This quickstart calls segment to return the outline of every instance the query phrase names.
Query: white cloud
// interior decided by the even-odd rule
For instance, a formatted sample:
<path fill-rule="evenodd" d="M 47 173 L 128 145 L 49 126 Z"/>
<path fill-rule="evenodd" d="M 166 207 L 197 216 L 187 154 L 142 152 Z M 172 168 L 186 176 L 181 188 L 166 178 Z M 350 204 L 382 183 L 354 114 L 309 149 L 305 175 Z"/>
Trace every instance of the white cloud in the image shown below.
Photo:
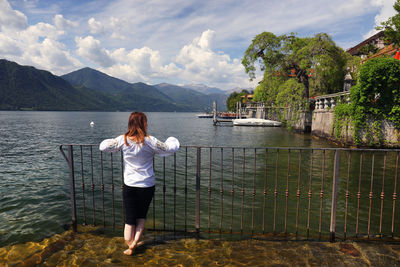
<path fill-rule="evenodd" d="M 155 51 L 147 47 L 144 47 L 139 49 L 132 49 L 131 51 L 127 51 L 123 48 L 117 49 L 110 54 L 113 60 L 118 63 L 108 68 L 103 68 L 103 71 L 113 76 L 133 82 L 139 82 L 137 81 L 151 83 L 153 79 L 168 79 L 172 76 L 177 75 L 180 71 L 173 62 L 165 65 L 162 64 L 161 57 L 159 51 Z"/>
<path fill-rule="evenodd" d="M 396 12 L 393 7 L 395 1 L 393 0 L 372 0 L 372 4 L 376 6 L 380 9 L 378 14 L 375 17 L 375 27 L 377 26 L 381 26 L 381 23 L 388 20 L 389 18 L 393 16 Z M 365 40 L 366 39 L 377 33 L 377 29 L 372 29 L 367 33 L 363 36 Z"/>
<path fill-rule="evenodd" d="M 29 47 L 24 53 L 22 57 L 26 63 L 34 65 L 46 70 L 49 70 L 49 66 L 51 67 L 50 70 L 57 74 L 62 74 L 71 71 L 71 69 L 78 67 L 82 67 L 82 64 L 78 60 L 71 56 L 69 52 L 65 50 L 64 45 L 54 40 L 49 38 L 45 38 L 41 43 Z"/>
<path fill-rule="evenodd" d="M 88 24 L 90 29 L 90 32 L 93 34 L 103 34 L 105 31 L 105 29 L 101 22 L 97 21 L 96 21 L 93 17 L 88 20 Z"/>
<path fill-rule="evenodd" d="M 34 25 L 27 25 L 27 19 L 25 15 L 18 11 L 12 9 L 8 2 L 0 0 L 0 21 L 1 25 L 0 38 L 0 57 L 15 61 L 20 64 L 31 65 L 41 69 L 49 70 L 56 74 L 63 74 L 83 65 L 70 54 L 66 46 L 58 39 L 66 33 L 59 28 L 49 23 L 40 22 Z M 60 23 L 63 17 L 57 16 L 53 19 L 55 24 Z M 63 22 L 68 24 L 71 22 L 66 20 Z M 6 11 L 6 15 L 2 13 Z"/>
<path fill-rule="evenodd" d="M 113 65 L 114 64 L 114 60 L 110 57 L 109 52 L 101 46 L 100 41 L 96 39 L 92 36 L 88 36 L 84 38 L 78 37 L 75 38 L 76 46 L 78 47 L 77 52 L 78 55 L 91 61 L 96 64 L 97 64 L 102 67 L 109 67 Z"/>
<path fill-rule="evenodd" d="M 53 20 L 55 25 L 58 29 L 65 29 L 69 27 L 77 27 L 78 25 L 78 23 L 70 20 L 65 19 L 62 14 L 58 14 L 56 15 L 55 15 Z"/>
<path fill-rule="evenodd" d="M 10 29 L 19 30 L 23 29 L 27 27 L 27 18 L 24 14 L 17 10 L 13 10 L 10 5 L 6 0 L 0 0 L 0 27 L 3 31 L 5 27 Z"/>
<path fill-rule="evenodd" d="M 43 39 L 45 38 L 49 38 L 53 40 L 57 40 L 57 39 L 66 32 L 63 31 L 58 29 L 53 25 L 46 23 L 40 22 L 35 25 L 30 26 L 25 30 L 20 32 L 19 35 L 23 38 L 22 41 L 30 43 L 39 42 Z"/>
<path fill-rule="evenodd" d="M 240 63 L 240 59 L 253 38 L 264 30 L 280 34 L 296 32 L 301 36 L 309 36 L 319 32 L 326 32 L 333 35 L 335 41 L 342 44 L 357 43 L 374 23 L 377 25 L 395 13 L 392 7 L 394 0 L 321 0 L 317 1 L 273 0 L 254 1 L 250 0 L 236 1 L 228 0 L 214 1 L 210 0 L 198 1 L 176 0 L 163 1 L 147 0 L 83 1 L 77 2 L 57 1 L 44 7 L 42 1 L 33 0 L 15 0 L 9 3 L 16 8 L 14 10 L 6 0 L 0 0 L 0 56 L 25 64 L 29 64 L 61 74 L 82 66 L 81 60 L 114 76 L 133 82 L 141 81 L 152 83 L 165 81 L 173 83 L 203 83 L 225 89 L 236 87 L 249 87 L 248 78 Z M 28 24 L 28 18 L 35 23 Z"/>
<path fill-rule="evenodd" d="M 17 56 L 22 54 L 22 49 L 19 48 L 19 45 L 17 41 L 12 38 L 11 38 L 5 34 L 4 34 L 0 32 L 0 55 L 8 55 Z"/>
<path fill-rule="evenodd" d="M 196 37 L 191 44 L 183 46 L 176 58 L 177 63 L 183 66 L 183 69 L 180 78 L 186 82 L 205 83 L 215 86 L 219 86 L 227 89 L 239 86 L 242 87 L 247 87 L 255 84 L 255 82 L 250 83 L 247 76 L 244 72 L 244 68 L 241 64 L 239 58 L 231 59 L 230 56 L 220 51 L 216 52 L 210 49 L 213 40 L 215 36 L 215 32 L 211 30 L 207 30 L 202 33 L 200 37 Z"/>

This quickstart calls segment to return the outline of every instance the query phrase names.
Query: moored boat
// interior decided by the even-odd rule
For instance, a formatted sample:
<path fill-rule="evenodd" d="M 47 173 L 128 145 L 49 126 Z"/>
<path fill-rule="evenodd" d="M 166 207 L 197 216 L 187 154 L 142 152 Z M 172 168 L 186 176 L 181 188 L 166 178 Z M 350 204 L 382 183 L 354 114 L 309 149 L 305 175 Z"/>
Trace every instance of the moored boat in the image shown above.
<path fill-rule="evenodd" d="M 202 114 L 197 114 L 197 117 L 200 118 L 213 118 L 213 114 L 211 113 L 204 113 Z"/>
<path fill-rule="evenodd" d="M 234 126 L 254 126 L 273 127 L 278 127 L 282 126 L 282 123 L 277 121 L 261 119 L 249 118 L 247 119 L 235 119 L 232 121 Z"/>

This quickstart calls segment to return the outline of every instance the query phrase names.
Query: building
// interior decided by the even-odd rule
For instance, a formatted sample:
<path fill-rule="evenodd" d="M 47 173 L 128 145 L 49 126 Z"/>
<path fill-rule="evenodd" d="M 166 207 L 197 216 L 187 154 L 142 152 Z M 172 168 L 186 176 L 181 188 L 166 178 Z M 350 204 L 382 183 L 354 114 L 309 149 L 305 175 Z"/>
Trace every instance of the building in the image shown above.
<path fill-rule="evenodd" d="M 386 45 L 384 39 L 384 31 L 381 31 L 365 40 L 353 47 L 345 51 L 354 56 L 359 56 L 362 58 L 362 62 L 373 58 L 380 57 L 385 55 L 392 56 L 396 53 L 397 49 L 393 44 Z"/>

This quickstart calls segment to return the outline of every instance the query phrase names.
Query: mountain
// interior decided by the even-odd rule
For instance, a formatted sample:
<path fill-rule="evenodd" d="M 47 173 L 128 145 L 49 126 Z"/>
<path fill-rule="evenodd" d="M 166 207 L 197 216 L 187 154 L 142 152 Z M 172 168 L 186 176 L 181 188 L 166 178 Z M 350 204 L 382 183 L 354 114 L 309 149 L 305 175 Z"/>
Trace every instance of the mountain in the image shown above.
<path fill-rule="evenodd" d="M 251 93 L 255 92 L 254 91 L 254 88 L 244 88 L 236 87 L 234 88 L 226 91 L 226 92 L 228 95 L 232 94 L 234 92 L 240 93 L 241 92 L 244 90 L 246 90 Z"/>
<path fill-rule="evenodd" d="M 65 80 L 46 71 L 37 69 L 29 66 L 22 66 L 14 62 L 0 59 L 0 109 L 5 110 L 113 110 L 117 102 L 105 95 L 84 87 L 76 88 Z"/>
<path fill-rule="evenodd" d="M 205 85 L 201 84 L 190 84 L 188 85 L 183 85 L 182 87 L 191 89 L 204 94 L 226 94 L 226 91 L 224 91 L 218 88 L 214 87 L 209 87 Z"/>
<path fill-rule="evenodd" d="M 144 83 L 129 83 L 93 69 L 86 68 L 58 77 L 47 71 L 28 66 L 22 66 L 14 62 L 0 59 L 0 110 L 100 110 L 111 111 L 115 110 L 124 111 L 140 110 L 145 111 L 202 111 L 211 109 L 213 101 L 217 101 L 220 110 L 224 110 L 227 95 L 222 94 L 204 94 L 190 89 L 168 84 L 162 84 L 155 86 L 148 85 Z"/>
<path fill-rule="evenodd" d="M 144 111 L 190 111 L 191 107 L 188 105 L 174 102 L 169 96 L 161 92 L 154 87 L 143 83 L 129 83 L 93 69 L 89 68 L 84 68 L 62 76 L 61 77 L 75 86 L 84 86 L 100 92 L 106 93 L 112 96 L 116 101 L 120 102 L 123 109 L 134 109 Z"/>
<path fill-rule="evenodd" d="M 159 91 L 163 93 L 168 95 L 176 103 L 185 103 L 190 106 L 196 111 L 200 111 L 211 110 L 214 101 L 217 101 L 218 110 L 226 110 L 226 102 L 227 96 L 224 94 L 206 94 L 187 88 L 180 86 L 164 83 L 160 84 L 154 85 Z"/>

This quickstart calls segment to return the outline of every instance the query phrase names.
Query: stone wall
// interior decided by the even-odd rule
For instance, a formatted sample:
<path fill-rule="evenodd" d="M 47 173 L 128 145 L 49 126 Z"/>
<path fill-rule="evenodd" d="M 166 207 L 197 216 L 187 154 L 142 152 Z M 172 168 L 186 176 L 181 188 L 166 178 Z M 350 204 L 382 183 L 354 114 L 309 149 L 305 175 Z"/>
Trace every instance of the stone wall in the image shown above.
<path fill-rule="evenodd" d="M 312 113 L 312 122 L 311 133 L 312 135 L 328 139 L 334 142 L 346 145 L 353 146 L 355 145 L 354 138 L 354 132 L 351 121 L 348 125 L 344 125 L 339 138 L 335 138 L 334 119 L 334 112 L 333 112 L 335 105 L 338 101 L 343 102 L 348 102 L 347 93 L 337 94 L 317 97 L 315 109 Z M 393 123 L 387 121 L 383 121 L 381 127 L 381 131 L 383 143 L 380 142 L 376 137 L 371 139 L 371 138 L 366 131 L 360 133 L 361 137 L 362 146 L 377 146 L 396 147 L 400 147 L 400 132 L 394 127 Z M 372 120 L 368 123 L 372 125 Z"/>

